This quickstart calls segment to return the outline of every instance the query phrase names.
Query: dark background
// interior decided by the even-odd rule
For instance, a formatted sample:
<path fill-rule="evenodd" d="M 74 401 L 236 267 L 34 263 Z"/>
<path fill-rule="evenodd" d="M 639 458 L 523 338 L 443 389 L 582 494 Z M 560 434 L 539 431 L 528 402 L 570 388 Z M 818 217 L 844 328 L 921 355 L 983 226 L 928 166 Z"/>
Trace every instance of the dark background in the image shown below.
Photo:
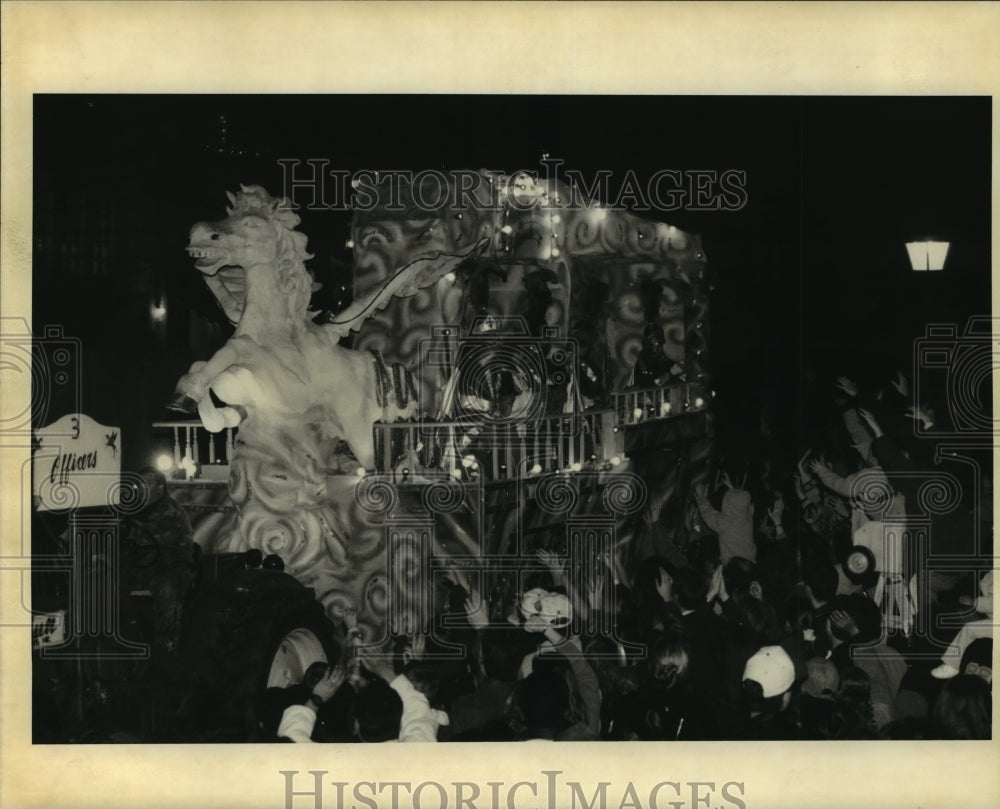
<path fill-rule="evenodd" d="M 718 446 L 732 457 L 749 458 L 760 453 L 762 411 L 771 425 L 770 447 L 790 458 L 815 440 L 838 373 L 876 381 L 899 369 L 912 372 L 914 343 L 931 323 L 956 323 L 960 334 L 969 315 L 990 314 L 990 99 L 979 97 L 869 97 L 175 96 L 43 95 L 35 98 L 34 136 L 35 208 L 32 327 L 37 337 L 55 323 L 79 342 L 80 409 L 100 422 L 122 427 L 125 468 L 144 466 L 163 443 L 151 430 L 181 373 L 196 359 L 206 359 L 228 334 L 217 306 L 184 252 L 191 223 L 223 217 L 226 192 L 245 182 L 281 192 L 281 158 L 325 158 L 336 169 L 538 169 L 543 152 L 588 176 L 598 169 L 647 177 L 659 169 L 746 170 L 747 205 L 739 211 L 643 213 L 701 235 L 716 286 L 711 299 L 711 354 Z M 302 226 L 315 257 L 309 265 L 326 284 L 349 280 L 348 212 L 304 212 Z M 926 236 L 952 241 L 944 273 L 913 273 L 904 242 Z M 49 423 L 78 405 L 51 382 L 36 400 L 35 424 Z M 159 302 L 168 310 L 162 324 L 150 320 L 150 305 Z"/>

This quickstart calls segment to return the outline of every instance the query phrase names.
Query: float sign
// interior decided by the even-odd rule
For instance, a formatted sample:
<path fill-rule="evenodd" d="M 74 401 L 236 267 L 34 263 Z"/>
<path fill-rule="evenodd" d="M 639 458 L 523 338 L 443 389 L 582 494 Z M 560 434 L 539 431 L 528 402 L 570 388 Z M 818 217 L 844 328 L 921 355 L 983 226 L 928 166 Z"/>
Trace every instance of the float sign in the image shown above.
<path fill-rule="evenodd" d="M 62 510 L 92 506 L 118 506 L 120 497 L 121 443 L 119 428 L 101 425 L 84 414 L 70 414 L 34 432 L 32 474 L 32 489 L 38 511 Z"/>

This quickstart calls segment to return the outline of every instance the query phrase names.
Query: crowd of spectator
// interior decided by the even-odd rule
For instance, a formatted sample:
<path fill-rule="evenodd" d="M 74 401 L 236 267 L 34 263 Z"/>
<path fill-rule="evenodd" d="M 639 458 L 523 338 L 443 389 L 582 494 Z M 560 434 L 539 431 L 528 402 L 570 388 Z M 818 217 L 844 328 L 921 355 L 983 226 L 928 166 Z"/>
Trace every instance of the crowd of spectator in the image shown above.
<path fill-rule="evenodd" d="M 714 484 L 691 487 L 688 530 L 651 546 L 662 552 L 638 558 L 625 543 L 598 559 L 574 560 L 552 548 L 538 547 L 532 567 L 498 598 L 488 575 L 454 569 L 439 583 L 442 600 L 465 614 L 464 622 L 431 637 L 401 637 L 387 650 L 366 645 L 352 613 L 345 615 L 343 659 L 313 666 L 301 684 L 261 695 L 259 738 L 300 742 L 452 741 L 972 739 L 990 738 L 992 655 L 992 499 L 989 475 L 971 465 L 941 464 L 937 443 L 925 436 L 936 424 L 933 408 L 914 400 L 907 379 L 901 374 L 867 391 L 847 376 L 832 380 L 828 423 L 822 424 L 823 445 L 805 448 L 797 463 L 783 470 L 770 460 L 756 469 L 715 469 Z M 981 565 L 934 565 L 928 559 L 975 559 Z M 655 518 L 635 530 L 657 531 Z"/>

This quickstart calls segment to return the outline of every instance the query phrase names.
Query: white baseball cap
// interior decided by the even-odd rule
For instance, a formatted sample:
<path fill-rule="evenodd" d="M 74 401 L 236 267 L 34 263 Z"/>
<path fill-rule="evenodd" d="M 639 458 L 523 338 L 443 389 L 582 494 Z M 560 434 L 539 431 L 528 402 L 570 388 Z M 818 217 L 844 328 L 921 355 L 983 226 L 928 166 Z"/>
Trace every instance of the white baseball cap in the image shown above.
<path fill-rule="evenodd" d="M 761 685 L 764 699 L 780 695 L 789 690 L 795 681 L 795 668 L 793 662 L 785 650 L 779 646 L 765 646 L 748 659 L 744 670 L 743 681 L 751 680 Z"/>

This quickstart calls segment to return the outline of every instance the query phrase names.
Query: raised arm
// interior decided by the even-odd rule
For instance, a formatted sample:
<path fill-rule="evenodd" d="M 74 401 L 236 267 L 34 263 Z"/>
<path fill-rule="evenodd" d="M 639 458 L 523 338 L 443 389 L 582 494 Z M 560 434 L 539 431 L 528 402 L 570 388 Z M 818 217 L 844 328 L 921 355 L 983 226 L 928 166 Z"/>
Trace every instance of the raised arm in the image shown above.
<path fill-rule="evenodd" d="M 722 512 L 714 508 L 709 502 L 707 496 L 706 488 L 704 484 L 698 484 L 695 488 L 695 501 L 702 519 L 711 530 L 718 532 L 722 524 L 723 516 Z"/>
<path fill-rule="evenodd" d="M 297 743 L 310 743 L 317 715 L 317 709 L 337 691 L 346 679 L 346 669 L 342 666 L 336 666 L 328 670 L 322 679 L 315 685 L 311 694 L 304 704 L 288 706 L 283 713 L 277 732 L 278 738 L 286 738 Z"/>
<path fill-rule="evenodd" d="M 599 682 L 596 674 L 578 648 L 553 628 L 546 626 L 544 635 L 554 648 L 568 663 L 572 672 L 585 709 L 587 732 L 595 739 L 599 738 L 601 719 L 601 696 Z"/>
<path fill-rule="evenodd" d="M 853 477 L 842 477 L 836 474 L 828 464 L 819 459 L 813 459 L 810 463 L 810 470 L 821 482 L 825 487 L 844 497 L 850 497 L 852 489 Z"/>

